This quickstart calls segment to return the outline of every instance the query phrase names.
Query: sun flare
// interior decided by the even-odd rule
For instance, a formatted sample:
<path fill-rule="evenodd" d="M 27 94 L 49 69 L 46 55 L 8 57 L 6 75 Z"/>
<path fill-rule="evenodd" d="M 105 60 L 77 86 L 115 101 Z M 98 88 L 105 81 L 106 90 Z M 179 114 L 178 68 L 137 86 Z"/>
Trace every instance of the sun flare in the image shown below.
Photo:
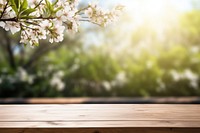
<path fill-rule="evenodd" d="M 165 27 L 168 22 L 176 19 L 179 12 L 178 11 L 174 5 L 174 3 L 169 1 L 153 0 L 149 1 L 145 0 L 140 0 L 142 1 L 137 0 L 139 1 L 133 1 L 127 5 L 127 11 L 129 15 L 132 19 L 134 25 L 136 26 L 144 24 L 147 24 L 152 27 L 158 29 L 156 28 L 161 28 Z"/>

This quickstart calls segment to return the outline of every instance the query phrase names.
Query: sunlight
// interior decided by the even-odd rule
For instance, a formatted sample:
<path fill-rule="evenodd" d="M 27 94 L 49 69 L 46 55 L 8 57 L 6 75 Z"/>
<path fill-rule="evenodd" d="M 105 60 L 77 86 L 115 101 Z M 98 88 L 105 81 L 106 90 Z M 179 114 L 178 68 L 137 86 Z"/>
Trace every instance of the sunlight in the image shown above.
<path fill-rule="evenodd" d="M 169 21 L 175 21 L 180 13 L 191 9 L 191 1 L 189 0 L 182 0 L 180 4 L 180 1 L 178 0 L 126 0 L 122 1 L 118 0 L 112 0 L 108 2 L 105 4 L 112 5 L 113 3 L 115 4 L 119 4 L 119 3 L 125 6 L 126 8 L 126 13 L 132 20 L 132 21 L 129 26 L 132 25 L 131 27 L 135 27 L 139 26 L 143 24 L 147 24 L 153 28 L 160 29 L 161 29 L 166 26 Z"/>
<path fill-rule="evenodd" d="M 104 8 L 108 8 L 113 6 L 114 5 L 120 4 L 125 6 L 125 10 L 122 17 L 120 19 L 118 23 L 112 25 L 112 27 L 116 30 L 114 30 L 117 34 L 118 38 L 124 38 L 124 40 L 120 46 L 118 40 L 118 44 L 120 50 L 121 48 L 122 47 L 126 47 L 126 44 L 130 44 L 132 40 L 132 33 L 137 30 L 138 30 L 139 27 L 143 27 L 146 30 L 150 30 L 155 33 L 159 39 L 162 39 L 164 35 L 164 31 L 169 28 L 173 25 L 177 23 L 180 13 L 184 12 L 190 8 L 190 1 L 188 0 L 183 0 L 181 3 L 177 0 L 123 0 L 125 1 L 117 0 L 110 0 L 110 1 L 103 2 L 105 1 L 99 1 L 100 5 L 104 5 Z M 86 39 L 89 45 L 90 44 L 102 45 L 102 38 L 99 38 L 97 34 L 95 34 L 92 38 L 94 39 Z M 146 44 L 148 43 L 144 43 L 145 47 L 150 46 Z M 91 35 L 88 35 L 88 38 L 91 38 Z M 140 44 L 141 47 L 143 47 L 143 44 Z M 118 47 L 115 47 L 115 49 L 118 49 Z M 115 27 L 118 26 L 117 30 Z M 143 39 L 145 42 L 145 37 Z"/>
<path fill-rule="evenodd" d="M 159 29 L 163 29 L 165 27 L 169 20 L 171 21 L 175 19 L 177 19 L 176 18 L 178 14 L 178 10 L 174 2 L 169 1 L 153 0 L 149 1 L 145 0 L 140 0 L 142 1 L 133 1 L 129 2 L 127 9 L 128 14 L 131 16 L 133 23 L 131 23 L 135 26 L 139 26 L 143 24 L 147 24 L 153 28 Z"/>
<path fill-rule="evenodd" d="M 70 1 L 62 0 L 58 0 L 58 3 L 51 4 L 47 0 L 39 1 L 42 3 L 34 3 L 30 0 L 12 0 L 7 3 L 6 0 L 0 0 L 3 6 L 0 10 L 2 16 L 0 19 L 0 37 L 2 47 L 0 49 L 0 98 L 8 98 L 13 97 L 17 98 L 40 97 L 145 97 L 173 97 L 200 96 L 200 0 L 107 0 L 98 0 L 98 5 L 88 5 L 88 3 L 97 0 L 85 0 L 77 6 L 77 0 Z M 125 8 L 124 12 L 119 11 L 122 4 Z M 53 42 L 57 42 L 54 44 L 49 44 Z M 27 4 L 28 1 L 33 3 Z M 121 6 L 116 7 L 119 3 Z M 32 47 L 24 47 L 27 45 Z"/>
<path fill-rule="evenodd" d="M 126 52 L 131 54 L 134 53 L 134 56 L 140 55 L 141 51 L 145 49 L 152 53 L 155 53 L 154 49 L 159 47 L 165 43 L 161 43 L 165 41 L 168 35 L 168 31 L 178 27 L 180 20 L 180 16 L 186 12 L 190 11 L 192 9 L 191 0 L 182 0 L 181 2 L 178 0 L 122 0 L 110 0 L 105 2 L 101 1 L 100 0 L 100 4 L 104 5 L 104 8 L 108 8 L 114 5 L 120 4 L 125 6 L 125 10 L 122 17 L 120 19 L 115 25 L 111 26 L 116 34 L 115 33 L 116 38 L 119 38 L 111 49 L 112 53 L 119 53 L 125 50 Z M 105 44 L 101 42 L 102 38 L 98 38 L 96 33 L 95 36 L 95 40 L 101 44 Z M 154 40 L 160 41 L 159 46 Z M 172 31 L 169 36 L 174 36 Z M 132 41 L 136 37 L 137 42 Z M 120 41 L 120 38 L 123 38 L 123 41 Z M 115 28 L 117 25 L 117 29 Z M 107 38 L 107 36 L 104 37 Z"/>

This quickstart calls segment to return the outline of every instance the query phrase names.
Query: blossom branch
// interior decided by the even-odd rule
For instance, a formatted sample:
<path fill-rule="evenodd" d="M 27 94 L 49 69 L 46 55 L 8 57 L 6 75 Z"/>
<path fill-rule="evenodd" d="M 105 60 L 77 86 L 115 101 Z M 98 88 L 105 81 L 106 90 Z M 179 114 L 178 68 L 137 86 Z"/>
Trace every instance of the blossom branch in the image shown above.
<path fill-rule="evenodd" d="M 105 11 L 99 7 L 95 4 L 90 4 L 82 9 L 78 9 L 78 4 L 79 4 L 78 0 L 56 0 L 54 3 L 49 0 L 8 0 L 1 0 L 0 5 L 5 5 L 2 7 L 0 7 L 0 12 L 2 12 L 0 18 L 0 27 L 4 28 L 7 31 L 11 31 L 12 34 L 16 34 L 15 33 L 20 31 L 21 35 L 20 43 L 27 44 L 33 47 L 39 44 L 39 40 L 45 39 L 49 39 L 50 43 L 63 41 L 64 37 L 64 31 L 71 32 L 77 32 L 80 22 L 89 22 L 101 26 L 105 26 L 116 20 L 122 10 L 122 6 L 118 6 L 114 8 L 110 11 Z"/>
<path fill-rule="evenodd" d="M 2 21 L 3 22 L 10 21 L 17 22 L 18 20 L 15 16 L 14 18 L 10 18 L 0 19 L 0 23 Z"/>
<path fill-rule="evenodd" d="M 38 8 L 43 1 L 44 0 L 41 0 L 34 8 L 34 9 Z"/>
<path fill-rule="evenodd" d="M 88 19 L 89 20 L 85 19 L 79 19 L 79 21 L 82 21 L 92 23 L 99 26 L 103 26 L 95 22 L 92 22 L 92 21 Z"/>
<path fill-rule="evenodd" d="M 5 12 L 8 5 L 8 2 L 6 2 L 6 5 L 5 5 L 0 17 L 1 18 L 2 18 Z"/>
<path fill-rule="evenodd" d="M 11 68 L 15 70 L 16 68 L 16 64 L 13 52 L 11 45 L 11 41 L 7 32 L 5 32 L 4 36 L 6 40 L 5 44 L 6 42 L 6 48 L 8 56 L 8 61 L 10 65 Z"/>

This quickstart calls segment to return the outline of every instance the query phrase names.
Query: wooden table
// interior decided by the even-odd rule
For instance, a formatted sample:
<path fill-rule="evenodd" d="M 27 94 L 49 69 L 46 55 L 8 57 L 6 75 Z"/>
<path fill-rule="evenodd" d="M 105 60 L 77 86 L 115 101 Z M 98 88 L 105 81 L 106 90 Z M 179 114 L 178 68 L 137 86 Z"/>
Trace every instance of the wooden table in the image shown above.
<path fill-rule="evenodd" d="M 200 105 L 165 105 L 159 104 L 155 105 L 137 104 L 138 105 L 130 104 L 80 104 L 69 104 L 47 105 L 35 105 L 0 105 L 0 133 L 200 133 Z"/>

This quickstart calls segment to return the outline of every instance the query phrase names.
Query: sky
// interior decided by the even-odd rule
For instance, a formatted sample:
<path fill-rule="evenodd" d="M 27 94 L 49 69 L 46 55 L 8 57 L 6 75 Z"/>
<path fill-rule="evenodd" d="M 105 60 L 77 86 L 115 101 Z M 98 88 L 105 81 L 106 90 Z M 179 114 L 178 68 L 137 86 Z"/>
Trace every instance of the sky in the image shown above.
<path fill-rule="evenodd" d="M 192 9 L 192 4 L 191 4 L 193 0 L 88 0 L 89 2 L 93 2 L 97 1 L 103 8 L 110 8 L 114 6 L 115 5 L 120 4 L 125 6 L 125 15 L 128 15 L 133 21 L 134 19 L 134 25 L 140 24 L 144 22 L 142 21 L 149 21 L 149 19 L 153 19 L 158 22 L 161 20 L 170 19 L 175 19 L 172 17 L 178 17 L 175 15 L 177 15 L 182 12 Z"/>
<path fill-rule="evenodd" d="M 145 7 L 152 8 L 156 8 L 165 6 L 166 4 L 170 4 L 174 6 L 179 10 L 184 10 L 182 11 L 186 10 L 191 9 L 191 4 L 192 0 L 107 0 L 105 3 L 105 0 L 101 0 L 100 3 L 106 5 L 121 4 L 126 6 L 128 10 L 136 10 L 136 9 Z M 93 1 L 95 0 L 91 0 L 89 1 Z"/>
<path fill-rule="evenodd" d="M 102 7 L 106 9 L 110 9 L 111 8 L 115 5 L 120 4 L 125 6 L 125 10 L 123 14 L 124 18 L 120 18 L 120 26 L 118 25 L 117 27 L 122 31 L 124 35 L 127 34 L 131 33 L 134 29 L 135 28 L 136 30 L 138 26 L 142 25 L 147 24 L 157 31 L 157 32 L 162 34 L 163 31 L 168 27 L 170 23 L 174 23 L 178 20 L 178 16 L 182 13 L 192 9 L 192 4 L 191 4 L 193 0 L 98 0 L 100 1 L 94 0 L 89 0 L 87 1 L 92 2 L 97 1 L 100 5 Z M 113 27 L 116 27 L 116 25 L 113 24 Z M 129 18 L 127 20 L 126 16 L 127 17 Z M 95 42 L 99 42 L 101 41 L 97 41 Z"/>

